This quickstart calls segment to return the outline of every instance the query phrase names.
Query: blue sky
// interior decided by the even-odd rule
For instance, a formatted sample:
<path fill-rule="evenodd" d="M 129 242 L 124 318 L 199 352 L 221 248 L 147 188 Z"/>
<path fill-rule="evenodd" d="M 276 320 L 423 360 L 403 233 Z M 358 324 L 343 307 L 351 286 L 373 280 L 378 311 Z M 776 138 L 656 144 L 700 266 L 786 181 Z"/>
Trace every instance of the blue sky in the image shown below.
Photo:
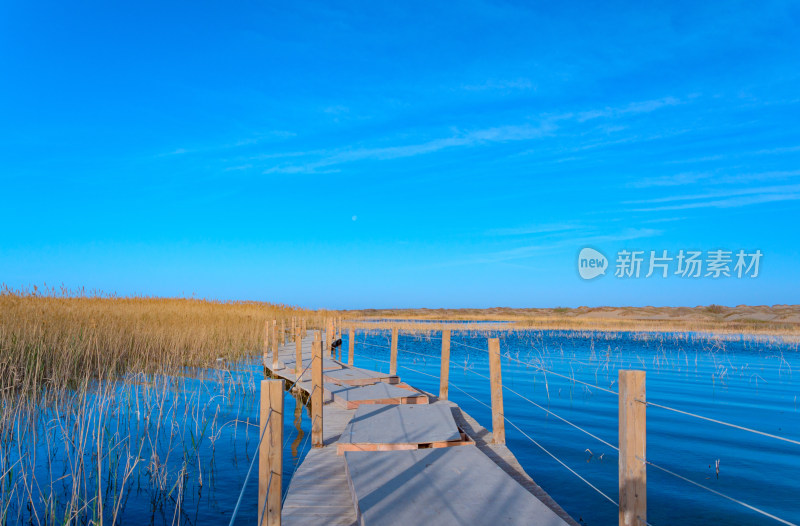
<path fill-rule="evenodd" d="M 44 283 L 130 294 L 249 299 L 328 308 L 751 304 L 798 303 L 800 250 L 800 7 L 794 2 L 503 3 L 267 3 L 133 2 L 126 4 L 3 1 L 0 7 L 0 222 L 0 281 L 15 287 Z M 613 260 L 619 250 L 762 250 L 758 278 L 615 278 L 612 272 L 588 282 L 578 277 L 577 254 L 589 245 Z"/>

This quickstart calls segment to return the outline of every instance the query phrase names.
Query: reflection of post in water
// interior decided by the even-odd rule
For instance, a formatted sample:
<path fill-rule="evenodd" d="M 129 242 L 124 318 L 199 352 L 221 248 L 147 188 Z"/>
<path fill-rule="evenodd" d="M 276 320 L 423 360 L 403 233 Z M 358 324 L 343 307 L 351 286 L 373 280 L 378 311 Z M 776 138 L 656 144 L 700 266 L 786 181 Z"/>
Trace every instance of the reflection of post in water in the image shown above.
<path fill-rule="evenodd" d="M 296 437 L 291 446 L 292 457 L 298 457 L 298 448 L 303 438 L 304 434 L 301 426 L 302 420 L 303 401 L 301 396 L 295 397 L 294 424 L 297 431 Z"/>

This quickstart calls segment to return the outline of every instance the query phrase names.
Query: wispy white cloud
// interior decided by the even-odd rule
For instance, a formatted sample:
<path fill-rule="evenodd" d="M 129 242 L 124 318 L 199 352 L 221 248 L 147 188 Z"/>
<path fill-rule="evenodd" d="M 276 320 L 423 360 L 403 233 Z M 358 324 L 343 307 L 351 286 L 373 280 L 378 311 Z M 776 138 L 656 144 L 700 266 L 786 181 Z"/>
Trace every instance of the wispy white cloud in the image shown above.
<path fill-rule="evenodd" d="M 549 234 L 559 232 L 573 231 L 582 228 L 581 225 L 573 223 L 556 223 L 554 224 L 542 224 L 508 228 L 494 229 L 486 231 L 486 235 L 493 236 L 518 236 L 542 234 Z"/>
<path fill-rule="evenodd" d="M 581 123 L 588 120 L 604 118 L 613 119 L 628 115 L 645 113 L 681 103 L 679 99 L 666 97 L 661 99 L 631 103 L 627 105 L 577 113 L 545 114 L 528 123 L 498 126 L 461 132 L 457 132 L 453 135 L 405 145 L 332 150 L 325 152 L 313 152 L 317 155 L 307 155 L 303 153 L 285 154 L 292 157 L 308 157 L 315 156 L 319 158 L 296 164 L 281 164 L 264 169 L 264 174 L 279 173 L 320 173 L 320 169 L 348 163 L 371 160 L 382 161 L 425 155 L 448 149 L 470 147 L 496 143 L 533 140 L 556 134 L 560 127 L 570 122 Z"/>
<path fill-rule="evenodd" d="M 491 263 L 526 258 L 541 252 L 574 247 L 576 249 L 589 245 L 594 245 L 645 238 L 655 237 L 661 234 L 661 230 L 649 228 L 629 228 L 618 232 L 603 234 L 593 234 L 585 233 L 579 236 L 562 238 L 556 241 L 539 243 L 488 253 L 482 255 L 472 262 L 479 263 Z"/>
<path fill-rule="evenodd" d="M 772 202 L 800 200 L 800 192 L 796 193 L 768 193 L 705 201 L 662 206 L 657 207 L 636 209 L 633 211 L 640 212 L 668 211 L 694 209 L 701 208 L 731 208 L 747 206 Z"/>
<path fill-rule="evenodd" d="M 581 112 L 577 114 L 577 121 L 582 122 L 592 119 L 618 117 L 628 115 L 633 115 L 652 112 L 665 107 L 678 105 L 682 103 L 680 99 L 673 97 L 664 97 L 664 98 L 646 101 L 634 102 L 624 106 L 618 107 L 609 107 L 588 111 Z"/>
<path fill-rule="evenodd" d="M 629 183 L 625 186 L 635 188 L 644 188 L 677 186 L 693 184 L 702 182 L 712 184 L 724 184 L 747 183 L 761 181 L 776 181 L 800 176 L 800 169 L 790 171 L 775 171 L 734 174 L 723 174 L 718 172 L 684 172 L 672 175 L 640 179 Z"/>
<path fill-rule="evenodd" d="M 446 149 L 492 143 L 528 140 L 543 136 L 553 131 L 556 127 L 551 123 L 546 121 L 537 126 L 528 124 L 496 127 L 477 130 L 452 136 L 409 145 L 354 149 L 331 152 L 314 161 L 297 165 L 280 165 L 266 169 L 263 173 L 318 173 L 321 168 L 353 162 L 371 160 L 383 161 L 404 158 L 433 153 Z"/>
<path fill-rule="evenodd" d="M 519 78 L 517 79 L 506 79 L 502 80 L 494 79 L 489 79 L 484 82 L 478 84 L 462 85 L 461 89 L 468 91 L 488 91 L 495 90 L 499 91 L 526 90 L 535 89 L 535 84 L 526 78 Z"/>
<path fill-rule="evenodd" d="M 777 194 L 784 193 L 788 194 L 800 192 L 800 184 L 792 185 L 780 185 L 756 187 L 742 188 L 688 195 L 681 195 L 640 200 L 626 201 L 625 204 L 644 204 L 667 203 L 681 201 L 718 200 L 722 198 L 728 198 L 742 196 Z"/>

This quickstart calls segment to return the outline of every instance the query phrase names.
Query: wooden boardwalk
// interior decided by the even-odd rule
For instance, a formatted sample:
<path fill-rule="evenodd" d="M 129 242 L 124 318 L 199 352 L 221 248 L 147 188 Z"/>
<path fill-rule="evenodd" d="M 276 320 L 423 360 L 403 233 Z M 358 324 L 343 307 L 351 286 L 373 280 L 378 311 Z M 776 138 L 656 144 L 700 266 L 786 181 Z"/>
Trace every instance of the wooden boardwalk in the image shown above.
<path fill-rule="evenodd" d="M 387 401 L 386 396 L 395 392 L 401 379 L 373 371 L 349 367 L 326 357 L 324 361 L 323 446 L 311 449 L 291 479 L 281 515 L 283 524 L 288 526 L 327 525 L 350 525 L 432 524 L 443 525 L 516 524 L 557 526 L 578 524 L 531 479 L 505 444 L 492 444 L 492 434 L 453 403 L 422 392 L 428 405 L 392 405 L 396 403 L 418 404 L 420 400 Z M 273 376 L 295 382 L 296 343 L 292 342 L 279 347 L 277 368 L 268 367 Z M 306 337 L 302 342 L 303 369 L 311 363 L 312 338 Z M 311 394 L 311 367 L 294 388 Z M 362 402 L 354 406 L 348 400 Z"/>

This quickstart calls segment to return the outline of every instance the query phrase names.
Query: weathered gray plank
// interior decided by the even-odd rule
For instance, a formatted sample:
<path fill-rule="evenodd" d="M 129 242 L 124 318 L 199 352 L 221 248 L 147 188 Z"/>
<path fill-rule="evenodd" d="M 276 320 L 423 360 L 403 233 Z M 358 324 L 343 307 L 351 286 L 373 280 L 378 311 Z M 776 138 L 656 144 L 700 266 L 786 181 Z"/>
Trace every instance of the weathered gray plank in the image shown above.
<path fill-rule="evenodd" d="M 392 405 L 373 404 L 360 406 L 342 434 L 340 443 L 365 444 L 414 444 L 456 440 L 461 438 L 450 408 L 444 405 Z"/>
<path fill-rule="evenodd" d="M 338 383 L 370 383 L 384 381 L 388 381 L 395 384 L 398 380 L 397 376 L 370 370 L 351 367 L 346 367 L 330 371 L 325 371 L 326 380 Z"/>
<path fill-rule="evenodd" d="M 361 386 L 342 386 L 331 383 L 324 383 L 325 389 L 337 397 L 347 402 L 377 400 L 381 400 L 389 398 L 423 396 L 421 393 L 382 382 L 377 382 L 379 383 Z"/>
<path fill-rule="evenodd" d="M 377 526 L 405 524 L 435 524 L 439 526 L 462 526 L 466 524 L 485 524 L 563 526 L 568 524 L 539 500 L 528 492 L 475 447 L 450 448 L 373 452 L 346 452 L 344 456 L 360 524 L 364 526 Z"/>

